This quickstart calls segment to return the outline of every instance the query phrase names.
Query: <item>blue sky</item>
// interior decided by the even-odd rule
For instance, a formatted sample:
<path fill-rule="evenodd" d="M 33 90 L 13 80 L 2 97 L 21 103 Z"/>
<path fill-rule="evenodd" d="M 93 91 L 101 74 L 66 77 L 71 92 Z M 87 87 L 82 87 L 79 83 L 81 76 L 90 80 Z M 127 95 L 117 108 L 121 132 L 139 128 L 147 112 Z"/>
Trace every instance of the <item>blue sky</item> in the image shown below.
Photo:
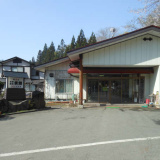
<path fill-rule="evenodd" d="M 122 27 L 128 23 L 134 16 L 129 10 L 142 7 L 142 4 L 137 0 L 82 0 L 80 1 L 72 0 L 13 0 L 0 0 L 0 60 L 4 60 L 12 57 L 17 56 L 30 61 L 33 56 L 36 58 L 39 49 L 43 49 L 44 44 L 45 42 L 49 46 L 52 40 L 54 42 L 56 49 L 62 38 L 63 38 L 66 44 L 69 44 L 73 35 L 77 38 L 77 36 L 79 33 L 80 29 L 83 29 L 86 37 L 90 36 L 92 31 L 96 33 L 99 30 L 106 27 L 120 27 L 123 31 Z"/>

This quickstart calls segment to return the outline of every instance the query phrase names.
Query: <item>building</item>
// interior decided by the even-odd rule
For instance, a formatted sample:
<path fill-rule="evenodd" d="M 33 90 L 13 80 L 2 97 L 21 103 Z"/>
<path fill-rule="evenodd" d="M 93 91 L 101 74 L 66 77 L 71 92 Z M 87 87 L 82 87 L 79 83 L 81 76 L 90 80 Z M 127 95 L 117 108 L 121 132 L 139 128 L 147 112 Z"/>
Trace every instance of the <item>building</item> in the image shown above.
<path fill-rule="evenodd" d="M 146 98 L 153 93 L 156 95 L 156 104 L 159 104 L 160 96 L 159 98 L 160 86 L 160 28 L 156 26 L 150 26 L 144 28 L 96 43 L 92 45 L 86 46 L 72 51 L 68 53 L 66 57 L 47 63 L 37 66 L 34 68 L 42 72 L 45 72 L 45 100 L 63 100 L 70 99 L 73 93 L 79 98 L 79 104 L 83 104 L 84 99 L 88 104 L 89 102 L 100 103 L 144 103 Z"/>
<path fill-rule="evenodd" d="M 35 81 L 40 81 L 40 86 L 42 82 L 43 84 L 44 77 L 44 73 L 37 71 L 36 72 L 34 68 L 29 62 L 18 57 L 14 57 L 0 62 L 0 81 L 4 83 L 4 89 L 7 88 L 25 88 L 27 92 L 28 91 L 35 91 L 35 90 L 37 86 L 35 85 Z"/>

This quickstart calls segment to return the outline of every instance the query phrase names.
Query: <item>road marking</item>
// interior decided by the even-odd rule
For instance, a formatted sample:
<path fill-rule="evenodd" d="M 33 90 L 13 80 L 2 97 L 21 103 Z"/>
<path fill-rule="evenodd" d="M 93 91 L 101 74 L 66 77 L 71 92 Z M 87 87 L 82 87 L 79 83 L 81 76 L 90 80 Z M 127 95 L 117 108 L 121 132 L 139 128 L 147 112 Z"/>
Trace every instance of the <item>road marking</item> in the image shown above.
<path fill-rule="evenodd" d="M 60 150 L 69 149 L 76 148 L 87 147 L 101 145 L 110 144 L 121 143 L 138 141 L 142 141 L 151 140 L 160 139 L 160 136 L 156 137 L 152 137 L 140 138 L 128 139 L 118 140 L 108 141 L 98 142 L 92 143 L 82 144 L 74 145 L 66 146 L 54 147 L 50 148 L 38 149 L 34 150 L 22 151 L 18 152 L 4 153 L 0 154 L 0 157 L 5 157 L 12 156 L 21 155 L 28 154 L 37 153 L 44 152 L 53 151 Z"/>

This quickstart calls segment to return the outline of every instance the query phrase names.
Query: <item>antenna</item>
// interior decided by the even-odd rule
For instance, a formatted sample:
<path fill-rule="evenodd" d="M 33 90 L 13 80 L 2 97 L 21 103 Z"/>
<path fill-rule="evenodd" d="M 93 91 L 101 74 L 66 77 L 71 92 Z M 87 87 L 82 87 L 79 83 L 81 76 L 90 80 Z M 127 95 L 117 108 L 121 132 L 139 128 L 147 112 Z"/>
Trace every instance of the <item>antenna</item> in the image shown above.
<path fill-rule="evenodd" d="M 112 34 L 112 39 L 116 30 L 113 26 L 111 29 L 110 27 L 110 31 Z"/>

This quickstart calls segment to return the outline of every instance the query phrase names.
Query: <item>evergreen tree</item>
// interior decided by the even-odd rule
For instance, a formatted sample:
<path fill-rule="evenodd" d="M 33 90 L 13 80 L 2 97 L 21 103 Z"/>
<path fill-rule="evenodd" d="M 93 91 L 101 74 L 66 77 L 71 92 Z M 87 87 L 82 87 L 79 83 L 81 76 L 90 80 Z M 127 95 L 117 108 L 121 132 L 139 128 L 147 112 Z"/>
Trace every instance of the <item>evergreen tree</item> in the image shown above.
<path fill-rule="evenodd" d="M 35 65 L 36 61 L 35 63 L 35 58 L 33 56 L 32 59 L 30 62 L 32 65 Z"/>
<path fill-rule="evenodd" d="M 96 37 L 94 33 L 93 31 L 88 42 L 88 44 L 93 44 L 97 42 Z"/>
<path fill-rule="evenodd" d="M 50 59 L 48 60 L 54 60 L 55 58 L 55 54 L 54 56 L 55 52 L 55 47 L 53 42 L 51 42 L 51 44 L 49 48 L 50 52 L 50 56 L 49 54 Z"/>
<path fill-rule="evenodd" d="M 44 63 L 48 61 L 47 52 L 48 48 L 46 43 L 45 43 L 42 53 L 42 63 Z"/>
<path fill-rule="evenodd" d="M 83 47 L 87 45 L 87 39 L 85 37 L 84 32 L 81 28 L 80 32 L 79 36 L 78 36 L 76 44 L 76 48 L 78 48 Z"/>
<path fill-rule="evenodd" d="M 68 53 L 71 49 L 71 45 L 67 45 L 66 48 L 65 52 L 67 55 L 67 51 Z"/>
<path fill-rule="evenodd" d="M 37 57 L 36 64 L 42 64 L 42 51 L 40 50 L 39 49 Z"/>
<path fill-rule="evenodd" d="M 49 62 L 50 60 L 50 49 L 48 47 L 45 57 L 45 62 Z"/>
<path fill-rule="evenodd" d="M 62 56 L 66 56 L 66 51 L 65 53 L 66 49 L 66 46 L 64 40 L 62 39 L 60 43 L 60 45 L 58 45 L 57 52 L 59 58 L 64 57 Z"/>
<path fill-rule="evenodd" d="M 53 60 L 54 59 L 55 59 L 54 55 L 55 49 L 54 43 L 52 41 L 51 44 L 49 48 L 48 47 L 47 52 L 45 56 L 45 62 L 48 62 Z"/>
<path fill-rule="evenodd" d="M 58 54 L 55 50 L 54 55 L 55 58 L 53 59 L 58 59 L 59 57 L 58 58 Z"/>
<path fill-rule="evenodd" d="M 35 63 L 35 59 L 36 58 L 32 57 L 32 63 Z"/>
<path fill-rule="evenodd" d="M 75 37 L 73 36 L 71 41 L 70 50 L 72 50 L 76 48 L 76 46 Z"/>

